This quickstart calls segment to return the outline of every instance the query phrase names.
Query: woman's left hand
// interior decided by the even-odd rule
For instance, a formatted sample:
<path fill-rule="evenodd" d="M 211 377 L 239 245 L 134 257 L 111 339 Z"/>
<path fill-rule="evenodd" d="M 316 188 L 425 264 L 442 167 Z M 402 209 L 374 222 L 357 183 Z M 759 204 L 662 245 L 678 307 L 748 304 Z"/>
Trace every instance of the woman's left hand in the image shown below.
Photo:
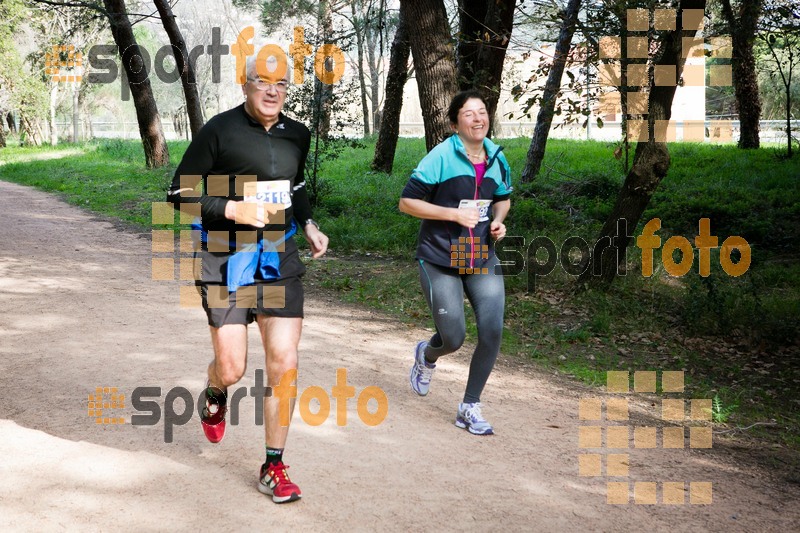
<path fill-rule="evenodd" d="M 493 240 L 498 241 L 505 237 L 506 233 L 506 226 L 502 222 L 496 221 L 492 221 L 490 227 L 490 235 Z"/>

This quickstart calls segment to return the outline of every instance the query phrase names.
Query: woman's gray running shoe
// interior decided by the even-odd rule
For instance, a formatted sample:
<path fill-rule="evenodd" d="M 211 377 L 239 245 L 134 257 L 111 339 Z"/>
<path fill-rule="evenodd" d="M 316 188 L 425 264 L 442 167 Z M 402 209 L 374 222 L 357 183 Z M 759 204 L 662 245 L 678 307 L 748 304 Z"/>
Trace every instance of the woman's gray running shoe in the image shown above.
<path fill-rule="evenodd" d="M 415 393 L 423 397 L 428 394 L 431 379 L 436 365 L 429 366 L 425 361 L 424 356 L 424 351 L 429 342 L 425 341 L 420 341 L 417 345 L 415 351 L 415 361 L 410 373 L 410 384 Z"/>
<path fill-rule="evenodd" d="M 455 425 L 460 428 L 466 429 L 471 433 L 477 435 L 493 435 L 493 428 L 483 417 L 481 413 L 482 403 L 460 403 L 458 409 Z"/>

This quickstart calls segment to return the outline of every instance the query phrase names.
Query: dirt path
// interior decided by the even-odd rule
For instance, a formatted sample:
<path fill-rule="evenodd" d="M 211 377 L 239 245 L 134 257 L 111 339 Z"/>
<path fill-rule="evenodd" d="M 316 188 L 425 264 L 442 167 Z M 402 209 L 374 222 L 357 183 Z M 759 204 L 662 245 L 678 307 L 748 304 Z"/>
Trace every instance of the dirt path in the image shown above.
<path fill-rule="evenodd" d="M 314 384 L 330 392 L 338 368 L 345 368 L 357 394 L 370 384 L 384 390 L 390 403 L 384 423 L 368 428 L 358 417 L 355 398 L 348 402 L 348 425 L 337 427 L 334 407 L 325 423 L 314 427 L 295 417 L 285 458 L 305 497 L 298 503 L 277 507 L 255 489 L 256 471 L 263 458 L 262 428 L 254 425 L 254 399 L 248 396 L 240 402 L 240 421 L 218 446 L 204 440 L 195 414 L 187 425 L 175 426 L 173 443 L 164 443 L 164 419 L 154 426 L 98 425 L 87 414 L 87 397 L 98 387 L 116 387 L 127 396 L 126 408 L 116 411 L 129 421 L 135 411 L 128 400 L 135 387 L 162 387 L 159 404 L 164 410 L 167 391 L 182 385 L 194 394 L 202 388 L 210 347 L 202 310 L 179 308 L 177 282 L 152 281 L 150 240 L 121 230 L 45 193 L 0 181 L 0 406 L 0 480 L 0 530 L 131 530 L 195 531 L 268 529 L 385 530 L 448 529 L 554 531 L 680 530 L 787 531 L 800 525 L 799 487 L 748 464 L 745 456 L 716 443 L 711 450 L 629 449 L 628 478 L 579 477 L 579 440 L 578 400 L 596 395 L 527 368 L 505 365 L 493 374 L 484 394 L 486 416 L 496 426 L 497 436 L 478 438 L 454 427 L 451 421 L 466 378 L 466 350 L 442 362 L 426 399 L 413 396 L 406 381 L 412 344 L 429 332 L 408 329 L 387 318 L 309 294 L 301 354 L 300 392 Z M 605 494 L 607 481 L 703 481 L 713 483 L 712 505 L 684 505 L 608 505 Z M 631 425 L 655 425 L 654 408 L 647 401 L 631 400 Z M 252 327 L 250 365 L 241 384 L 250 387 L 264 362 Z M 182 400 L 175 401 L 175 411 L 183 412 Z"/>

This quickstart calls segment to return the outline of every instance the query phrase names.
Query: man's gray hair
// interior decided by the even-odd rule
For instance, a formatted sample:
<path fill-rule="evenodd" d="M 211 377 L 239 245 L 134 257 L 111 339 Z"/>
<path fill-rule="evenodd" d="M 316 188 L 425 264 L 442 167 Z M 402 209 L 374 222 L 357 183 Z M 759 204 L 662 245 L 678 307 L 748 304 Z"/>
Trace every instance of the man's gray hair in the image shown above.
<path fill-rule="evenodd" d="M 257 80 L 259 79 L 257 68 L 257 55 L 249 55 L 246 60 L 246 76 L 248 79 Z M 267 65 L 271 67 L 274 65 L 277 66 L 277 61 L 273 56 L 267 59 Z M 288 58 L 287 59 L 287 71 L 283 78 L 290 81 Z M 261 48 L 255 47 L 256 51 Z"/>

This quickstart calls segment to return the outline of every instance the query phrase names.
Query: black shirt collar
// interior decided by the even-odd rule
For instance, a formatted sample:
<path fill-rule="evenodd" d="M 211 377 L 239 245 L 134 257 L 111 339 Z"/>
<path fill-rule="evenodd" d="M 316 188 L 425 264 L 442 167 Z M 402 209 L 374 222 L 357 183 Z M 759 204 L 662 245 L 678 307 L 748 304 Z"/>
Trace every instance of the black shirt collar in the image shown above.
<path fill-rule="evenodd" d="M 259 127 L 263 129 L 263 125 L 249 115 L 245 109 L 244 102 L 239 106 L 242 113 L 248 121 L 250 125 Z M 270 129 L 270 130 L 274 128 L 283 129 L 285 128 L 285 115 L 281 111 L 278 116 L 278 120 Z"/>

